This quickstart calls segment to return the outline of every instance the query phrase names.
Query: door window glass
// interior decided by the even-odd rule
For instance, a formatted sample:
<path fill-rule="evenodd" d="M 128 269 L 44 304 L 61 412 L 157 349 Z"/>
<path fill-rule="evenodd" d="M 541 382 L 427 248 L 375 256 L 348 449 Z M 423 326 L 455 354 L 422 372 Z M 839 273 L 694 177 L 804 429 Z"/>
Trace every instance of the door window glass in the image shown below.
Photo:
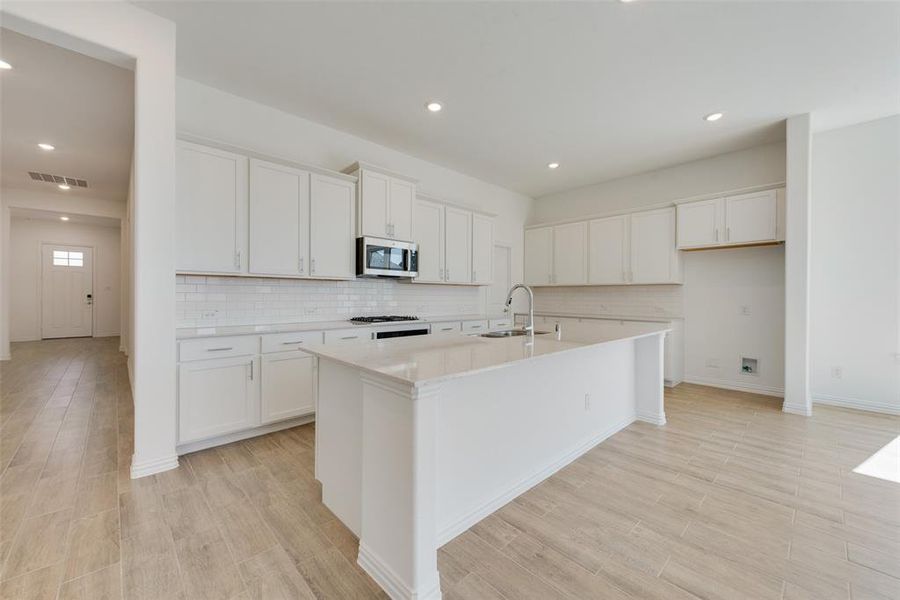
<path fill-rule="evenodd" d="M 53 250 L 53 265 L 56 266 L 83 267 L 83 252 L 75 251 L 67 251 Z"/>

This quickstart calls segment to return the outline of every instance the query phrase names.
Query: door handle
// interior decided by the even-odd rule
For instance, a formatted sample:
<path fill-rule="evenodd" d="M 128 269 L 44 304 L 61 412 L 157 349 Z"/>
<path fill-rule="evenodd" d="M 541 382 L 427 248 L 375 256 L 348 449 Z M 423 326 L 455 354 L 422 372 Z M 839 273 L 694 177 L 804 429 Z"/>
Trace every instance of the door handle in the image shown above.
<path fill-rule="evenodd" d="M 90 293 L 86 295 L 86 304 L 90 305 L 94 304 L 93 303 L 92 293 L 91 295 Z"/>
<path fill-rule="evenodd" d="M 252 381 L 254 378 L 254 362 L 255 361 L 251 360 L 250 365 L 250 380 Z"/>

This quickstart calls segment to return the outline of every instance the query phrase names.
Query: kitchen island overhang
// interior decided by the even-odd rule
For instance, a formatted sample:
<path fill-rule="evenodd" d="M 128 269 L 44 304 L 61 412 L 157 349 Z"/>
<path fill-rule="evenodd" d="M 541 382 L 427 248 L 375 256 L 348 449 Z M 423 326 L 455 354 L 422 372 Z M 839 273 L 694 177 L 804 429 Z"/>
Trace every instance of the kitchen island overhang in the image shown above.
<path fill-rule="evenodd" d="M 317 356 L 316 478 L 322 483 L 324 504 L 360 538 L 358 563 L 394 598 L 440 599 L 436 549 L 637 419 L 663 425 L 663 357 L 664 325 L 637 325 L 627 331 L 589 339 L 556 340 L 552 335 L 498 339 L 469 336 L 427 336 L 348 346 L 316 346 L 305 349 Z"/>

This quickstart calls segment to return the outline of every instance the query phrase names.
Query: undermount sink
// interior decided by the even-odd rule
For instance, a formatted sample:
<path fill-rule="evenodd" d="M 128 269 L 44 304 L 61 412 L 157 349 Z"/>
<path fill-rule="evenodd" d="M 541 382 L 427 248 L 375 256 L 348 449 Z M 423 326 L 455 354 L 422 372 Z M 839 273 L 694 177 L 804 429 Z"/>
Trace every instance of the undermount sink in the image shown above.
<path fill-rule="evenodd" d="M 480 337 L 497 338 L 520 336 L 526 335 L 529 333 L 522 329 L 512 329 L 510 330 L 501 330 L 480 334 Z M 534 331 L 535 336 L 550 333 L 545 331 Z"/>

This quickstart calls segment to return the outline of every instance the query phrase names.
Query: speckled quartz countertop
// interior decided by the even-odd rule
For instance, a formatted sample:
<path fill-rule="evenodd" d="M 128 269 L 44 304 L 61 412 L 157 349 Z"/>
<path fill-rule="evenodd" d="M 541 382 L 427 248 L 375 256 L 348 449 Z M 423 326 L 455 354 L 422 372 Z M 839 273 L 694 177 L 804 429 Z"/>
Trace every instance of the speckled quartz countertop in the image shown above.
<path fill-rule="evenodd" d="M 415 321 L 406 321 L 382 323 L 364 323 L 356 324 L 348 320 L 256 325 L 183 328 L 176 329 L 176 340 L 229 336 L 248 335 L 256 335 L 268 333 L 285 333 L 309 331 L 321 331 L 357 327 L 374 327 L 421 323 L 437 323 L 453 321 L 486 320 L 506 318 L 513 318 L 509 315 L 501 314 L 468 314 L 464 315 L 455 315 L 423 317 Z"/>
<path fill-rule="evenodd" d="M 528 336 L 501 338 L 487 338 L 476 335 L 422 336 L 384 340 L 361 344 L 310 345 L 304 348 L 306 352 L 418 387 L 427 383 L 433 383 L 482 372 L 551 354 L 576 351 L 593 346 L 654 335 L 670 331 L 666 325 L 653 323 L 633 323 L 609 332 L 587 335 L 572 334 L 559 341 L 552 332 L 542 335 L 535 335 L 532 342 Z"/>

